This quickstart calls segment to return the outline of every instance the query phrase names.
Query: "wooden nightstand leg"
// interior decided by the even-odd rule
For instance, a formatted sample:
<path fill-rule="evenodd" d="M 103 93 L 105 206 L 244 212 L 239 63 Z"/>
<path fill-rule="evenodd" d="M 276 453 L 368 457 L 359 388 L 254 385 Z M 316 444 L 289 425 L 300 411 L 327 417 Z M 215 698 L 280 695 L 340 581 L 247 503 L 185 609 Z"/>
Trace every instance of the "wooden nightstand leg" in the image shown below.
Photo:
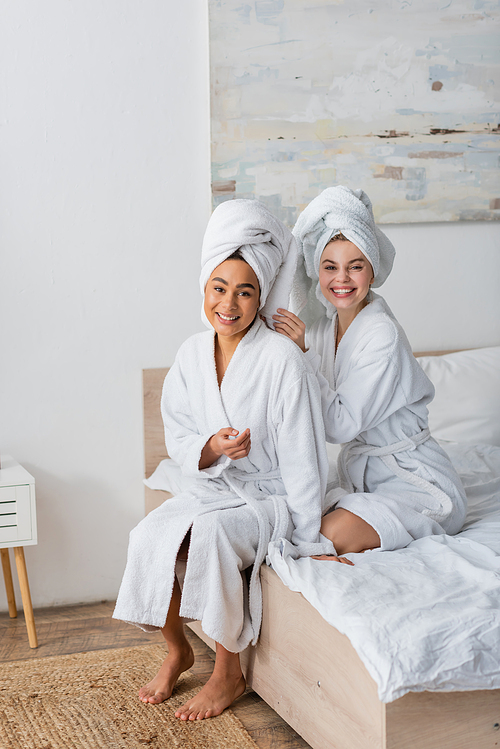
<path fill-rule="evenodd" d="M 8 547 L 0 550 L 3 572 L 8 604 L 9 615 L 12 619 L 17 617 L 17 611 L 12 576 L 9 553 Z"/>
<path fill-rule="evenodd" d="M 28 634 L 29 644 L 31 648 L 37 648 L 38 644 L 31 598 L 28 578 L 23 547 L 14 547 L 14 552 L 19 581 L 26 623 Z"/>

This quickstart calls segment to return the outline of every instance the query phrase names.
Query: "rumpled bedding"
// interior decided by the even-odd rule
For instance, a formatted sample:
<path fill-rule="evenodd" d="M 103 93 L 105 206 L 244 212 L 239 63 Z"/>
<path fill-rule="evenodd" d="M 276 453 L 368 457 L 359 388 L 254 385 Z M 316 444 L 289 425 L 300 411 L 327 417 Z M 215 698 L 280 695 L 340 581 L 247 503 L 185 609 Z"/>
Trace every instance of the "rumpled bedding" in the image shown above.
<path fill-rule="evenodd" d="M 348 637 L 378 687 L 379 700 L 389 703 L 409 692 L 471 690 L 500 688 L 500 448 L 489 445 L 473 445 L 442 442 L 465 486 L 468 500 L 468 512 L 464 528 L 455 536 L 439 535 L 418 539 L 405 548 L 395 551 L 374 551 L 346 555 L 356 566 L 304 558 L 294 559 L 289 543 L 285 540 L 270 546 L 268 560 L 284 583 L 292 590 L 300 592 L 330 624 Z"/>

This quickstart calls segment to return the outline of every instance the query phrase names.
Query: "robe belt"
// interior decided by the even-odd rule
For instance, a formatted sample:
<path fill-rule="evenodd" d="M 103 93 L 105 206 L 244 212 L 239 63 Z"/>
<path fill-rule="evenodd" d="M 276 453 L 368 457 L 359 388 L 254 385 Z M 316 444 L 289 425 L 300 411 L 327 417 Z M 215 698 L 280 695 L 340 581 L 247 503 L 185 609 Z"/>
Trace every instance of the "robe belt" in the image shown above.
<path fill-rule="evenodd" d="M 354 487 L 348 471 L 348 461 L 359 455 L 364 455 L 371 457 L 379 457 L 393 474 L 431 496 L 437 501 L 435 506 L 424 509 L 422 514 L 432 517 L 438 521 L 447 517 L 453 510 L 452 500 L 441 489 L 425 479 L 410 471 L 402 468 L 397 462 L 394 456 L 399 453 L 412 451 L 425 442 L 431 437 L 429 427 L 417 434 L 390 445 L 378 446 L 367 444 L 355 439 L 343 445 L 338 458 L 338 470 L 341 486 L 350 493 L 354 493 Z"/>
<path fill-rule="evenodd" d="M 270 480 L 277 480 L 282 481 L 281 471 L 277 469 L 265 473 L 261 472 L 250 473 L 234 469 L 230 470 L 225 473 L 225 477 L 233 490 L 241 498 L 252 507 L 258 516 L 263 513 L 258 504 L 260 500 L 248 495 L 242 487 L 238 489 L 235 485 L 231 483 L 230 479 L 235 479 L 239 482 L 246 483 L 251 482 L 255 483 Z M 275 522 L 271 541 L 275 540 L 279 537 L 285 536 L 288 524 L 289 516 L 288 509 L 284 495 L 280 495 L 272 494 L 265 498 L 273 500 L 275 516 Z"/>
<path fill-rule="evenodd" d="M 226 478 L 229 476 L 234 478 L 242 482 L 259 482 L 267 480 L 282 480 L 281 471 L 277 469 L 270 471 L 266 473 L 260 472 L 249 473 L 238 469 L 233 469 L 231 468 L 224 474 Z"/>
<path fill-rule="evenodd" d="M 274 505 L 275 521 L 272 536 L 269 540 L 269 517 L 260 504 L 261 500 L 250 495 L 243 485 L 248 482 L 255 482 L 273 479 L 281 479 L 280 470 L 271 471 L 267 473 L 247 473 L 236 469 L 224 471 L 223 477 L 229 486 L 254 512 L 257 518 L 259 530 L 259 539 L 255 559 L 249 581 L 249 598 L 250 612 L 259 611 L 257 617 L 251 616 L 253 634 L 252 645 L 256 644 L 259 635 L 262 618 L 262 596 L 260 578 L 260 568 L 266 556 L 269 542 L 274 541 L 279 537 L 285 537 L 288 526 L 289 516 L 287 506 L 284 495 L 270 495 L 265 499 L 271 499 Z"/>

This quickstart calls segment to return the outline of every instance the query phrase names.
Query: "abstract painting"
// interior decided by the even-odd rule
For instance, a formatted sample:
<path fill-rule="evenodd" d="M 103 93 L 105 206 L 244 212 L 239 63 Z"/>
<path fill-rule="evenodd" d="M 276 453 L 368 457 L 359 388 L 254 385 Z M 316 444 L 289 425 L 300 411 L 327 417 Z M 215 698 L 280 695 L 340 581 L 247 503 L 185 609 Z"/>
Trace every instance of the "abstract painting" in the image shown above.
<path fill-rule="evenodd" d="M 285 223 L 292 226 L 303 207 L 324 188 L 337 183 L 364 189 L 373 201 L 377 222 L 392 223 L 500 219 L 500 93 L 500 3 L 496 0 L 236 0 L 209 0 L 210 28 L 212 175 L 213 204 L 236 197 L 255 197 L 267 204 Z"/>

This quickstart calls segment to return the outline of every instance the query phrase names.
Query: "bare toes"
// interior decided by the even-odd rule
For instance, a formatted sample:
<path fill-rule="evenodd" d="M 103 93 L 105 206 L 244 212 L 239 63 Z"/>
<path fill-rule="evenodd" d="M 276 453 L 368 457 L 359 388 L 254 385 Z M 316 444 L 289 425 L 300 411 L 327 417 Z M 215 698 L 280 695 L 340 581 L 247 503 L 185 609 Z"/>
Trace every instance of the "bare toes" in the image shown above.
<path fill-rule="evenodd" d="M 351 566 L 355 566 L 353 562 L 344 557 L 336 556 L 332 554 L 328 554 L 324 555 L 315 555 L 311 557 L 314 559 L 324 561 L 334 561 L 334 562 L 346 564 Z"/>
<path fill-rule="evenodd" d="M 344 557 L 340 557 L 338 558 L 340 562 L 351 566 L 355 566 L 353 562 L 350 560 Z"/>
<path fill-rule="evenodd" d="M 165 695 L 161 693 L 156 693 L 158 694 L 153 695 L 149 698 L 149 702 L 152 704 L 157 704 L 167 699 Z"/>

